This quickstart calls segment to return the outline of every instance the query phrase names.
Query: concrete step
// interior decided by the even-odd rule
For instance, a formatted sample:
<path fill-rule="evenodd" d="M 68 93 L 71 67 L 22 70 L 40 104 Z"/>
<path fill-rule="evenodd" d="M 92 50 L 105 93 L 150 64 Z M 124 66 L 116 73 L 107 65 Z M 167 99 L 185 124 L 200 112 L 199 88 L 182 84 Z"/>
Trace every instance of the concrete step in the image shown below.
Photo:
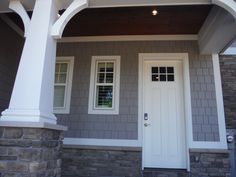
<path fill-rule="evenodd" d="M 153 168 L 145 168 L 143 171 L 143 177 L 189 177 L 189 172 L 188 174 L 187 170 L 177 169 L 161 169 L 157 168 L 159 169 Z"/>

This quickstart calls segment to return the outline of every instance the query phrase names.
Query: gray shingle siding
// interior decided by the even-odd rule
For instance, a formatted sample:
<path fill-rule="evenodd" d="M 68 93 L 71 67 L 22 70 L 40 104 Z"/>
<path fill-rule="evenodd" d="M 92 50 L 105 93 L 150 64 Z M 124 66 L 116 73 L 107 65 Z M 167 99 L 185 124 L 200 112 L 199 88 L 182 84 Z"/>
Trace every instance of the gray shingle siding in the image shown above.
<path fill-rule="evenodd" d="M 195 54 L 194 56 L 190 57 L 190 72 L 191 86 L 192 106 L 192 110 L 193 132 L 193 137 L 194 141 L 219 141 L 218 123 L 218 119 L 216 103 L 216 97 L 213 70 L 212 56 L 206 56 L 200 55 Z"/>
<path fill-rule="evenodd" d="M 22 49 L 23 45 L 23 38 L 21 37 L 12 30 L 8 25 L 4 23 L 0 17 L 0 39 L 1 37 L 0 44 L 0 113 L 8 107 L 11 94 L 19 62 Z"/>
<path fill-rule="evenodd" d="M 199 55 L 198 45 L 196 41 L 158 41 L 154 42 L 148 41 L 140 42 L 100 42 L 78 43 L 62 43 L 58 44 L 58 56 L 75 56 L 75 61 L 73 79 L 71 104 L 70 115 L 57 115 L 59 124 L 67 125 L 69 129 L 66 133 L 66 137 L 109 139 L 137 139 L 138 133 L 138 53 L 189 53 L 192 104 L 193 124 L 193 137 L 195 141 L 219 141 L 218 123 L 217 114 L 215 88 L 214 81 L 212 60 L 211 56 Z M 120 115 L 88 115 L 88 101 L 90 77 L 91 57 L 98 55 L 121 55 L 120 90 Z"/>

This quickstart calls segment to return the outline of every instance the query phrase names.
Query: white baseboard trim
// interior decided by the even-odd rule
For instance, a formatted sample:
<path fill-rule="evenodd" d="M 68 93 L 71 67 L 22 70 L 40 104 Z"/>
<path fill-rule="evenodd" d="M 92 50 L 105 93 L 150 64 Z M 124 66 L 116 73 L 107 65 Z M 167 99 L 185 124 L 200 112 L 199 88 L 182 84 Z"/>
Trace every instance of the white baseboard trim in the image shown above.
<path fill-rule="evenodd" d="M 142 147 L 140 141 L 136 140 L 123 140 L 103 139 L 99 139 L 81 138 L 66 138 L 63 140 L 63 144 L 68 145 L 77 145 L 94 146 L 101 146 L 124 147 Z"/>

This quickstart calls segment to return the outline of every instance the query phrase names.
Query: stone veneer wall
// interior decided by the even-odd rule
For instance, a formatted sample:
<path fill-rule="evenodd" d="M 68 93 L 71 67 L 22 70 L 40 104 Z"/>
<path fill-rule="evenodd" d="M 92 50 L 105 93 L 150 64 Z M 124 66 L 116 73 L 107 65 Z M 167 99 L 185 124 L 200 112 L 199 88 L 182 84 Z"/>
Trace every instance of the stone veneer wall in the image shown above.
<path fill-rule="evenodd" d="M 204 152 L 190 152 L 190 171 L 191 177 L 230 177 L 230 169 L 229 152 L 206 152 L 202 151 Z"/>
<path fill-rule="evenodd" d="M 141 157 L 142 155 L 141 150 L 135 150 L 130 151 L 130 150 L 115 149 L 111 150 L 107 149 L 94 149 L 97 147 L 93 147 L 93 149 L 76 148 L 63 148 L 62 165 L 62 177 L 108 177 L 141 177 Z"/>
<path fill-rule="evenodd" d="M 226 123 L 227 131 L 231 134 L 229 135 L 234 135 L 234 141 L 232 145 L 232 143 L 228 144 L 228 148 L 230 149 L 231 153 L 231 163 L 232 167 L 231 169 L 232 175 L 236 175 L 236 165 L 235 167 L 236 161 L 236 148 L 235 150 L 236 144 L 236 100 L 236 55 L 228 56 L 230 55 L 225 56 L 221 55 L 223 56 L 220 56 L 220 64 L 222 83 L 223 92 L 224 106 Z"/>
<path fill-rule="evenodd" d="M 62 165 L 62 177 L 129 177 L 141 177 L 143 172 L 144 177 L 182 177 L 186 176 L 193 177 L 230 177 L 230 172 L 229 151 L 221 151 L 221 152 L 205 150 L 191 151 L 190 154 L 190 173 L 184 170 L 162 169 L 152 169 L 150 174 L 147 168 L 142 172 L 142 153 L 141 149 L 132 150 L 116 147 L 112 149 L 112 147 L 107 148 L 99 147 L 82 146 L 80 147 L 67 147 L 63 148 Z"/>
<path fill-rule="evenodd" d="M 61 131 L 55 130 L 44 129 L 34 128 L 8 128 L 0 127 L 0 177 L 60 177 L 61 171 L 61 162 L 60 155 L 62 144 L 62 135 Z"/>
<path fill-rule="evenodd" d="M 228 129 L 236 129 L 236 84 L 236 56 L 221 56 L 220 59 L 220 65 L 222 81 L 223 92 L 224 104 L 225 113 L 226 121 L 226 125 Z"/>

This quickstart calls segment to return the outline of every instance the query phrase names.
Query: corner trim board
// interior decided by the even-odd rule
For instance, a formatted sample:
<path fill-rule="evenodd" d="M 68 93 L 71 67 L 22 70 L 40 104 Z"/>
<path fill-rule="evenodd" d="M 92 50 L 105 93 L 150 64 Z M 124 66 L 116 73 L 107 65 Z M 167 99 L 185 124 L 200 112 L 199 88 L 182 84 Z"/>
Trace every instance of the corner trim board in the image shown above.
<path fill-rule="evenodd" d="M 226 128 L 225 119 L 224 110 L 223 95 L 222 90 L 221 75 L 220 71 L 219 56 L 218 54 L 212 54 L 213 65 L 214 75 L 215 86 L 216 98 L 217 105 L 218 121 L 219 127 L 220 141 L 221 147 L 222 145 L 224 149 L 227 149 L 226 132 Z"/>

